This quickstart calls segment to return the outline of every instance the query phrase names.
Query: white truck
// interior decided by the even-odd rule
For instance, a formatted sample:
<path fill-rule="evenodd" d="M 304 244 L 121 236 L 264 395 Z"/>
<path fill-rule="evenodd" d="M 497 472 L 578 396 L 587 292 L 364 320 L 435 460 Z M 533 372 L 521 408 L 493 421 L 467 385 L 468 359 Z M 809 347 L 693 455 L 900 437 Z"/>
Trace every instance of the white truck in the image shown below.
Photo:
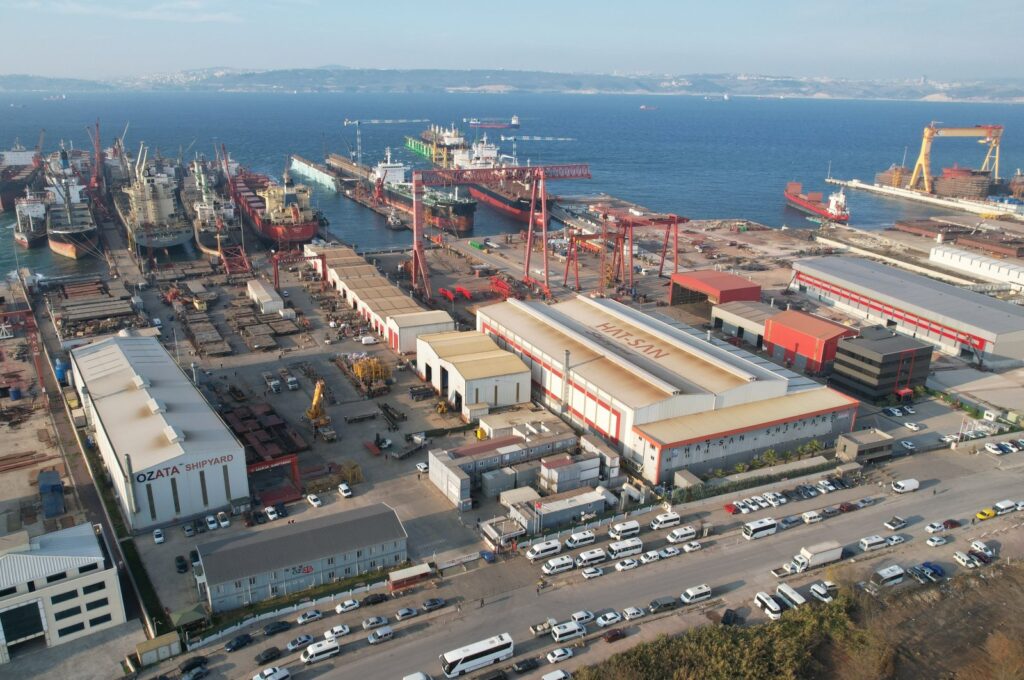
<path fill-rule="evenodd" d="M 800 552 L 793 556 L 792 562 L 771 570 L 772 574 L 779 578 L 787 575 L 800 573 L 838 561 L 843 557 L 844 548 L 839 542 L 832 540 L 801 548 Z"/>
<path fill-rule="evenodd" d="M 299 383 L 296 377 L 290 373 L 288 369 L 283 368 L 279 370 L 279 375 L 284 382 L 286 387 L 289 391 L 295 391 L 299 389 Z"/>
<path fill-rule="evenodd" d="M 266 386 L 266 387 L 275 393 L 281 393 L 281 382 L 271 373 L 265 372 L 261 374 Z"/>
<path fill-rule="evenodd" d="M 920 486 L 919 480 L 914 479 L 905 479 L 891 482 L 891 486 L 894 492 L 901 494 L 916 491 Z"/>

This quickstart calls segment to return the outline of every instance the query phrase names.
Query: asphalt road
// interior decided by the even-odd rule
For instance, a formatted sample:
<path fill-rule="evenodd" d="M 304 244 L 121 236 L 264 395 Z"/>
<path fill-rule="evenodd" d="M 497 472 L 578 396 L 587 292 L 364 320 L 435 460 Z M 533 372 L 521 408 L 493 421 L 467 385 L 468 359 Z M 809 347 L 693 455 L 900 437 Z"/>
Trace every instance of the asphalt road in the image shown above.
<path fill-rule="evenodd" d="M 532 585 L 491 597 L 481 609 L 476 601 L 462 600 L 461 612 L 454 607 L 394 625 L 396 637 L 378 648 L 370 648 L 358 623 L 368 614 L 391 614 L 406 601 L 394 602 L 336 617 L 332 612 L 325 620 L 275 637 L 230 655 L 211 650 L 213 677 L 250 678 L 259 670 L 252 657 L 270 642 L 282 648 L 294 635 L 307 632 L 317 635 L 336 623 L 350 624 L 354 632 L 343 640 L 343 655 L 304 668 L 294 654 L 275 663 L 289 667 L 296 678 L 400 678 L 419 670 L 439 676 L 438 654 L 495 633 L 510 632 L 516 642 L 516 658 L 543 655 L 556 646 L 548 636 L 533 639 L 528 627 L 549 617 L 564 621 L 574 611 L 587 608 L 595 612 L 632 606 L 643 607 L 656 596 L 678 595 L 687 587 L 707 582 L 725 605 L 749 614 L 751 597 L 758 590 L 772 590 L 777 582 L 768 570 L 787 561 L 803 546 L 834 538 L 845 544 L 854 561 L 851 576 L 866 579 L 874 568 L 895 563 L 908 566 L 928 558 L 952 569 L 952 551 L 964 548 L 969 540 L 1008 521 L 1020 521 L 1015 514 L 974 527 L 969 520 L 980 507 L 1000 499 L 1021 497 L 1024 464 L 1006 469 L 994 469 L 991 460 L 975 457 L 947 467 L 950 473 L 966 464 L 969 471 L 947 481 L 928 478 L 924 471 L 943 468 L 941 461 L 926 455 L 895 463 L 888 476 L 916 476 L 924 482 L 920 491 L 900 496 L 878 486 L 865 486 L 744 517 L 779 516 L 871 495 L 878 501 L 868 508 L 837 516 L 815 525 L 800 526 L 757 541 L 746 541 L 736 532 L 706 539 L 703 551 L 661 561 L 620 575 L 609 567 L 602 578 L 586 582 L 575 572 L 557 575 L 539 596 Z M 895 513 L 911 522 L 901 533 L 909 540 L 899 547 L 862 555 L 854 546 L 863 535 L 890 533 L 881 525 Z M 926 547 L 924 527 L 930 521 L 959 518 L 966 526 L 952 532 L 954 543 L 937 549 Z M 667 531 L 653 532 L 642 532 L 646 549 L 663 547 Z M 792 583 L 799 587 L 822 576 L 813 573 Z M 589 662 L 585 653 L 566 668 Z M 445 587 L 459 591 L 458 576 Z M 546 666 L 526 677 L 540 677 Z M 495 565 L 487 569 L 513 568 Z M 540 574 L 540 561 L 533 568 Z"/>

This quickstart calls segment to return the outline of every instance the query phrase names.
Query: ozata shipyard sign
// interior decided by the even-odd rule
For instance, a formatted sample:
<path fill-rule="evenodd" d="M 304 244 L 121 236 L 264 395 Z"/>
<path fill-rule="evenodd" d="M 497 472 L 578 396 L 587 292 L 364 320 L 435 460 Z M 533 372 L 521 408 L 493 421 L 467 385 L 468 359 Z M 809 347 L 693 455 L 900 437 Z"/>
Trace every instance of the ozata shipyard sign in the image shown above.
<path fill-rule="evenodd" d="M 208 466 L 223 465 L 233 461 L 234 454 L 228 454 L 226 455 L 193 462 L 182 465 L 176 465 L 166 466 L 162 468 L 155 468 L 141 472 L 135 474 L 135 480 L 140 483 L 144 483 L 178 475 L 184 472 L 193 472 L 201 470 Z"/>

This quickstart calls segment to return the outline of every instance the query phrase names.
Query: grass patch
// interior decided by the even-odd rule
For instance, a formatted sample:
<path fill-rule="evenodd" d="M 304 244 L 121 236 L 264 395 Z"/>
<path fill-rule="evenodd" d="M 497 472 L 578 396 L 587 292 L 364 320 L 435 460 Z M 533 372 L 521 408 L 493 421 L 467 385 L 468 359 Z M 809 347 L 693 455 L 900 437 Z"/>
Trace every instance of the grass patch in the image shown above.
<path fill-rule="evenodd" d="M 130 534 L 122 516 L 121 509 L 113 495 L 112 484 L 96 450 L 87 448 L 80 441 L 80 449 L 84 452 L 86 462 L 90 469 L 92 478 L 96 483 L 96 487 L 110 519 L 115 535 L 119 540 L 129 538 Z"/>
<path fill-rule="evenodd" d="M 136 546 L 134 540 L 126 539 L 119 543 L 127 565 L 130 570 L 142 600 L 142 604 L 155 627 L 157 636 L 174 630 L 154 587 L 143 565 Z"/>

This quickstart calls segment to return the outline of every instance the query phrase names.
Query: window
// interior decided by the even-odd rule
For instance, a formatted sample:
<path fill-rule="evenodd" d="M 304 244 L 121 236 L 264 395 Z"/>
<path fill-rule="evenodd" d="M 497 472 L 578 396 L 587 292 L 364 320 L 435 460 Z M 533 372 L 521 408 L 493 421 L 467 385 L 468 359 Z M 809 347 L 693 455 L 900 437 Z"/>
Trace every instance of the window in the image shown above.
<path fill-rule="evenodd" d="M 205 474 L 205 470 L 199 470 L 199 478 L 202 498 L 203 506 L 206 507 L 209 505 L 206 483 Z"/>
<path fill-rule="evenodd" d="M 68 635 L 84 630 L 85 624 L 80 622 L 67 627 L 58 629 L 58 636 L 62 637 Z"/>
<path fill-rule="evenodd" d="M 94 593 L 102 590 L 106 587 L 104 582 L 98 582 L 83 587 L 82 590 L 83 595 L 88 594 Z"/>
<path fill-rule="evenodd" d="M 351 575 L 351 569 L 350 567 L 346 567 L 344 571 L 345 574 L 347 575 Z"/>
<path fill-rule="evenodd" d="M 335 558 L 333 557 L 328 557 L 326 563 L 329 565 L 334 565 L 335 563 Z"/>
<path fill-rule="evenodd" d="M 356 556 L 359 557 L 363 556 L 362 555 L 362 551 L 361 550 L 357 550 Z"/>
<path fill-rule="evenodd" d="M 146 492 L 147 496 L 150 515 L 152 520 L 156 520 L 156 510 L 152 484 L 146 484 Z"/>
<path fill-rule="evenodd" d="M 226 500 L 230 500 L 232 498 L 230 488 L 229 473 L 227 465 L 222 465 L 223 481 L 224 485 L 225 497 Z"/>
<path fill-rule="evenodd" d="M 255 585 L 256 583 L 256 578 L 254 577 L 249 577 L 248 580 L 249 585 Z"/>
<path fill-rule="evenodd" d="M 61 580 L 67 577 L 67 572 L 60 572 L 59 573 L 53 574 L 46 577 L 47 583 L 53 583 L 57 581 Z"/>
<path fill-rule="evenodd" d="M 99 565 L 98 563 L 92 563 L 83 566 L 79 568 L 79 574 L 81 574 L 98 569 Z"/>
<path fill-rule="evenodd" d="M 175 512 L 175 514 L 180 514 L 181 512 L 176 478 L 172 477 L 170 481 L 172 496 Z"/>
<path fill-rule="evenodd" d="M 111 614 L 108 613 L 92 619 L 90 619 L 89 623 L 90 627 L 94 627 L 110 621 L 112 618 Z"/>
<path fill-rule="evenodd" d="M 17 587 L 10 587 L 0 590 L 0 597 L 5 597 L 9 595 L 13 594 L 17 592 Z"/>
<path fill-rule="evenodd" d="M 59 621 L 81 613 L 81 607 L 77 606 L 71 608 L 60 611 L 54 613 L 53 617 L 55 621 Z"/>
<path fill-rule="evenodd" d="M 77 597 L 78 591 L 76 590 L 72 590 L 51 597 L 51 604 L 55 605 L 69 600 Z"/>
<path fill-rule="evenodd" d="M 239 580 L 238 580 L 234 582 L 234 586 L 236 589 L 240 589 L 242 586 L 242 582 Z"/>
<path fill-rule="evenodd" d="M 86 604 L 86 610 L 90 611 L 101 607 L 108 606 L 109 602 L 108 598 L 100 598 L 102 599 L 95 600 Z"/>
<path fill-rule="evenodd" d="M 335 573 L 334 571 L 330 571 L 329 573 L 328 571 L 327 578 L 333 581 L 336 577 Z"/>
<path fill-rule="evenodd" d="M 370 563 L 370 567 L 371 569 L 376 568 L 377 565 L 376 560 L 371 560 Z"/>

